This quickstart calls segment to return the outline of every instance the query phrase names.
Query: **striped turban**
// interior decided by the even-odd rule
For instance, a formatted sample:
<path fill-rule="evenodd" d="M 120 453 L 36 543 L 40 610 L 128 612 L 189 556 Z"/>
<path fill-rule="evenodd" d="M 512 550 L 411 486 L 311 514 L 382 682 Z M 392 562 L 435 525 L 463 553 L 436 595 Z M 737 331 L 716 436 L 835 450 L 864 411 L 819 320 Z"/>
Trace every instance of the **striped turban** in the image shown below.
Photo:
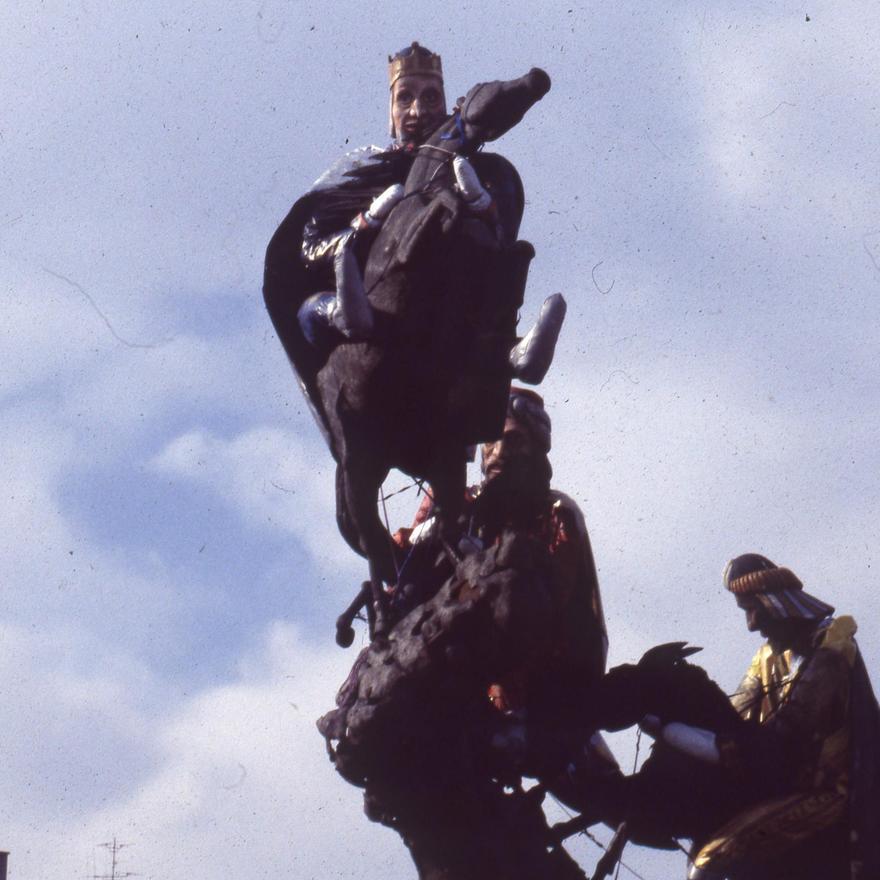
<path fill-rule="evenodd" d="M 833 607 L 804 591 L 800 579 L 789 569 L 777 566 L 767 558 L 758 554 L 745 554 L 732 559 L 726 566 L 723 577 L 724 586 L 735 595 L 753 597 L 774 619 L 792 619 L 821 620 L 834 613 Z"/>
<path fill-rule="evenodd" d="M 530 389 L 513 386 L 510 390 L 510 394 L 508 404 L 507 417 L 516 420 L 530 435 L 541 451 L 545 453 L 549 452 L 551 447 L 551 420 L 545 409 L 542 397 Z"/>

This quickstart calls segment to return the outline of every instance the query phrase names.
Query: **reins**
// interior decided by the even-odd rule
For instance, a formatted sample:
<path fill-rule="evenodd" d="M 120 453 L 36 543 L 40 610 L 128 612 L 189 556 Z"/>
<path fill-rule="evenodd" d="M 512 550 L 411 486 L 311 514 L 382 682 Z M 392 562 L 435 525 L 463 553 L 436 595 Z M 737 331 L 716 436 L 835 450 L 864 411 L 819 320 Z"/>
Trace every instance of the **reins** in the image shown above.
<path fill-rule="evenodd" d="M 452 159 L 457 155 L 457 151 L 448 149 L 437 145 L 425 143 L 418 146 L 417 150 L 432 150 L 442 154 L 442 158 L 437 163 L 428 180 L 416 190 L 405 195 L 401 201 L 419 195 L 423 195 L 427 192 L 442 169 L 450 164 Z M 390 263 L 386 263 L 376 280 L 367 288 L 366 293 L 371 293 L 374 288 L 384 280 Z M 456 113 L 457 127 L 463 142 L 465 142 L 464 134 L 460 127 L 460 118 Z M 452 139 L 453 133 L 451 131 L 439 136 L 443 139 Z"/>

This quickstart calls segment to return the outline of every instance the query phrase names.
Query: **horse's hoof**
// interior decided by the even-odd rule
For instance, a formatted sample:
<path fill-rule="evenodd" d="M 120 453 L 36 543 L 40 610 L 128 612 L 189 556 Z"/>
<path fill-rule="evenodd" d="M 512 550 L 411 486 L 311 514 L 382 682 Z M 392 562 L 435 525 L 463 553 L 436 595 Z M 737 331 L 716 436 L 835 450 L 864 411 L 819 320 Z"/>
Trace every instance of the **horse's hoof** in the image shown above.
<path fill-rule="evenodd" d="M 353 644 L 355 633 L 353 627 L 349 625 L 344 625 L 342 626 L 337 626 L 336 635 L 335 639 L 338 646 L 344 648 L 348 648 Z"/>

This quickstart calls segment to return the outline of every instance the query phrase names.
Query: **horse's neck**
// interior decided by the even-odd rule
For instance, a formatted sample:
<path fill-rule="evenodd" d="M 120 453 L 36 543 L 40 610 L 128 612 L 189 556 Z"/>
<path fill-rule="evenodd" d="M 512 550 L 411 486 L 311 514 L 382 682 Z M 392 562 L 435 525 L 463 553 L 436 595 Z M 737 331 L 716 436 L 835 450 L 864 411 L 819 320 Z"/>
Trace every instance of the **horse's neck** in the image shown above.
<path fill-rule="evenodd" d="M 453 115 L 419 148 L 406 182 L 406 190 L 407 194 L 421 190 L 428 186 L 443 186 L 450 182 L 452 174 L 452 159 L 462 145 L 462 140 Z"/>
<path fill-rule="evenodd" d="M 733 724 L 739 723 L 739 717 L 723 690 L 708 675 L 701 667 L 690 663 L 682 663 L 672 670 L 671 692 L 679 695 L 680 704 L 678 708 L 686 710 L 682 713 L 689 716 L 678 720 L 712 727 L 717 730 L 726 730 Z"/>

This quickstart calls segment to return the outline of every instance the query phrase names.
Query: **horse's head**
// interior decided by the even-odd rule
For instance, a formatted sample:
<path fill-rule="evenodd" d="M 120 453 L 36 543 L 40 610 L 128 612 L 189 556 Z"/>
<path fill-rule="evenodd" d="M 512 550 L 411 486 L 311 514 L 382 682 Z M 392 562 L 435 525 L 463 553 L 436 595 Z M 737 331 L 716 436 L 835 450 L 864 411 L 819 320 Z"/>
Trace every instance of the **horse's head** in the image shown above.
<path fill-rule="evenodd" d="M 602 727 L 611 730 L 619 730 L 636 723 L 647 714 L 657 715 L 664 721 L 678 720 L 715 730 L 728 730 L 739 722 L 739 717 L 724 693 L 708 676 L 702 668 L 687 662 L 686 658 L 700 649 L 678 642 L 657 646 L 647 651 L 638 664 L 625 664 L 611 669 L 600 684 L 596 712 Z"/>
<path fill-rule="evenodd" d="M 551 83 L 549 75 L 541 69 L 533 68 L 528 74 L 517 79 L 506 81 L 496 81 L 478 84 L 469 91 L 460 107 L 461 126 L 467 142 L 479 144 L 497 139 L 520 122 L 528 110 L 549 91 Z"/>
<path fill-rule="evenodd" d="M 430 185 L 435 189 L 442 188 L 450 179 L 449 159 L 456 153 L 471 155 L 486 142 L 497 139 L 521 121 L 527 111 L 546 94 L 550 87 L 550 77 L 542 70 L 534 67 L 528 74 L 515 80 L 481 83 L 473 87 L 452 114 L 434 132 L 420 148 L 407 180 L 407 192 L 411 193 Z"/>

